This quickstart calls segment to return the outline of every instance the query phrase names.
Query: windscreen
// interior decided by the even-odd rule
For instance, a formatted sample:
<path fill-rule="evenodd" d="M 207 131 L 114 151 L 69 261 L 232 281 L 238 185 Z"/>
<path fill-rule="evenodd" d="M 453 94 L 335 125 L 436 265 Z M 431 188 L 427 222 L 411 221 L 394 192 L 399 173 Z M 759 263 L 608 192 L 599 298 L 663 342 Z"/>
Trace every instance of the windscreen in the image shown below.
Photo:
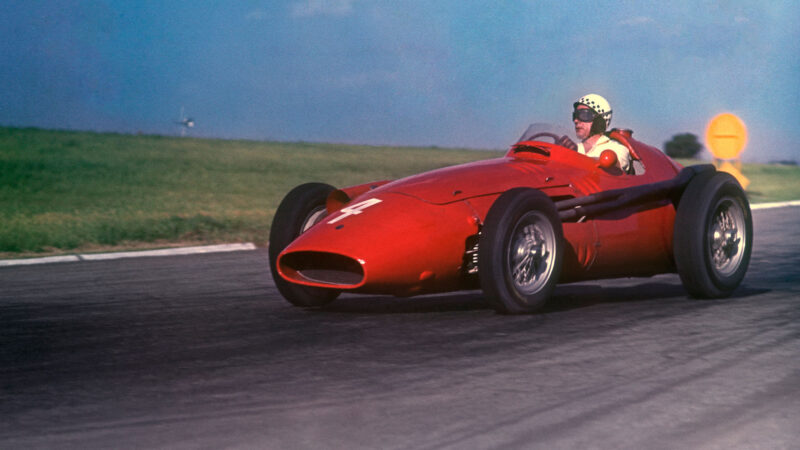
<path fill-rule="evenodd" d="M 567 136 L 574 140 L 575 139 L 574 130 L 566 125 L 556 125 L 558 124 L 540 122 L 529 125 L 517 142 L 532 140 L 532 137 L 538 134 L 545 133 L 554 134 L 558 136 Z M 534 139 L 545 142 L 553 142 L 551 138 L 541 136 Z"/>

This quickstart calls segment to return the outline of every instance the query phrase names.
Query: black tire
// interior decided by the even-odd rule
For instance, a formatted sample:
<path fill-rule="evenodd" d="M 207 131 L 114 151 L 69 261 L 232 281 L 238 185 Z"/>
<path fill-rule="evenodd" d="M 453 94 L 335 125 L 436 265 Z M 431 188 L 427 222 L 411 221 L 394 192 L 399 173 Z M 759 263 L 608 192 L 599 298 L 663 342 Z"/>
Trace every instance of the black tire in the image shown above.
<path fill-rule="evenodd" d="M 551 295 L 559 279 L 563 258 L 563 230 L 555 205 L 546 195 L 534 189 L 516 188 L 503 193 L 490 208 L 482 229 L 478 249 L 478 264 L 480 285 L 485 295 L 497 312 L 505 314 L 533 313 L 543 307 Z"/>
<path fill-rule="evenodd" d="M 707 172 L 695 176 L 689 183 L 681 197 L 676 213 L 673 242 L 675 261 L 682 283 L 690 295 L 697 298 L 721 298 L 729 296 L 740 284 L 746 273 L 751 255 L 753 230 L 750 206 L 743 190 L 734 177 L 724 172 Z"/>
<path fill-rule="evenodd" d="M 335 188 L 329 185 L 321 183 L 308 183 L 296 187 L 285 196 L 277 209 L 271 226 L 268 249 L 270 269 L 276 286 L 283 297 L 293 305 L 303 307 L 321 307 L 335 300 L 339 294 L 337 290 L 298 285 L 286 281 L 279 275 L 276 265 L 279 254 L 293 241 L 301 234 L 326 215 L 325 204 L 328 196 Z"/>

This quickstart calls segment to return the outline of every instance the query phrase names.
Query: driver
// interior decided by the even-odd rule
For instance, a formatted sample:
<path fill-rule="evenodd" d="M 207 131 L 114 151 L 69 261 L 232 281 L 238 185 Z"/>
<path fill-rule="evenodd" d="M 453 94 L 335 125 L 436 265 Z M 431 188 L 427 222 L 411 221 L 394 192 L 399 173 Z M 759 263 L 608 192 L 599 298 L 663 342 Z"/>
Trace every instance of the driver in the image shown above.
<path fill-rule="evenodd" d="M 577 100 L 573 105 L 573 112 L 572 117 L 577 138 L 582 141 L 576 145 L 570 141 L 566 146 L 590 157 L 599 158 L 602 152 L 606 150 L 611 150 L 615 152 L 618 160 L 617 164 L 624 173 L 628 172 L 631 162 L 630 153 L 624 145 L 608 137 L 604 133 L 610 125 L 612 114 L 611 106 L 605 98 L 596 94 L 587 94 Z"/>

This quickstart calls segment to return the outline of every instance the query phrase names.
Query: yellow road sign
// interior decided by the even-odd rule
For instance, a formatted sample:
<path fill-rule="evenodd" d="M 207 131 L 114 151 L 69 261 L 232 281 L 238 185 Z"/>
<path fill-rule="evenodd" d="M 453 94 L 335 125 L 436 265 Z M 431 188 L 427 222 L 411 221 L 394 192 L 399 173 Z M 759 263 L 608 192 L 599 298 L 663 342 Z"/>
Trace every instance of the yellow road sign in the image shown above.
<path fill-rule="evenodd" d="M 741 185 L 743 189 L 746 189 L 750 182 L 741 172 L 739 169 L 729 162 L 725 161 L 720 165 L 719 170 L 727 172 L 734 176 Z"/>
<path fill-rule="evenodd" d="M 724 113 L 718 115 L 711 120 L 706 131 L 706 142 L 713 155 L 717 158 L 725 160 L 735 159 L 744 148 L 747 141 L 747 132 L 744 123 L 735 115 L 728 113 Z"/>

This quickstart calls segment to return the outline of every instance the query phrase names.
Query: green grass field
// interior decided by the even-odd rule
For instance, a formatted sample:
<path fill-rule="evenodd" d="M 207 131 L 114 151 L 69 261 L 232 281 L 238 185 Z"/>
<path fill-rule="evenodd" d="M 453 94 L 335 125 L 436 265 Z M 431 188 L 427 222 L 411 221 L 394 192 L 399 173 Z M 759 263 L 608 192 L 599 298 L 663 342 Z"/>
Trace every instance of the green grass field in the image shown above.
<path fill-rule="evenodd" d="M 331 144 L 283 143 L 180 138 L 5 128 L 0 128 L 0 256 L 9 257 L 82 251 L 161 247 L 169 245 L 249 241 L 265 244 L 272 216 L 281 198 L 294 186 L 307 181 L 323 181 L 338 187 L 384 179 L 393 179 L 439 167 L 500 156 L 501 152 L 433 148 L 379 147 Z M 800 167 L 745 164 L 744 173 L 752 182 L 749 193 L 753 202 L 800 199 Z"/>
<path fill-rule="evenodd" d="M 51 253 L 165 246 L 178 243 L 187 244 L 250 241 L 263 244 L 267 239 L 272 216 L 281 198 L 293 187 L 306 181 L 322 181 L 338 186 L 358 184 L 381 179 L 392 179 L 438 167 L 496 156 L 497 152 L 424 148 L 400 148 L 298 143 L 279 143 L 104 134 L 26 129 L 0 128 L 0 255 L 11 256 L 34 253 Z"/>

